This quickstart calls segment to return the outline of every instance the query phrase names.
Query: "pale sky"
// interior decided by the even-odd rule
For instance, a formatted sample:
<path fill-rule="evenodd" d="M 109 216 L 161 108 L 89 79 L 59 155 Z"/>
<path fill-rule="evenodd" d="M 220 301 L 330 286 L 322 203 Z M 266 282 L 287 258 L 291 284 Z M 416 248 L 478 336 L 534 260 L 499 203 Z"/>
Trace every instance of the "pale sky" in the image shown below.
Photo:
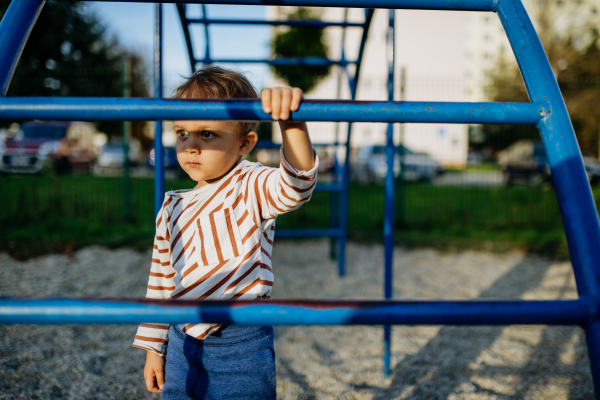
<path fill-rule="evenodd" d="M 95 11 L 110 33 L 116 35 L 120 43 L 127 48 L 136 50 L 148 61 L 149 79 L 153 76 L 152 68 L 154 31 L 155 4 L 143 3 L 97 2 L 89 2 L 89 7 Z M 241 27 L 229 25 L 218 25 L 209 27 L 212 59 L 225 58 L 268 58 L 269 54 L 270 27 L 264 26 L 251 26 Z M 170 97 L 173 89 L 182 82 L 181 76 L 188 76 L 191 72 L 181 24 L 174 4 L 163 4 L 163 77 L 164 81 L 163 96 Z M 266 8 L 261 6 L 207 5 L 208 16 L 217 18 L 266 19 Z M 269 67 L 262 64 L 225 65 L 241 69 L 259 90 L 269 81 Z M 205 38 L 202 24 L 191 30 L 196 58 L 203 58 Z M 201 16 L 200 6 L 192 5 L 193 16 Z"/>

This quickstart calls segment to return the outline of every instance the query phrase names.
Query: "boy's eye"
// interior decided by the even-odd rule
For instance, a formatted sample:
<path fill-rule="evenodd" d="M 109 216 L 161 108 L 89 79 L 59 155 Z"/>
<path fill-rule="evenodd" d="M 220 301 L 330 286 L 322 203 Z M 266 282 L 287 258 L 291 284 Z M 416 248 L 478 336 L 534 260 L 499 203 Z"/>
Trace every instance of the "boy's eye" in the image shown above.
<path fill-rule="evenodd" d="M 188 135 L 189 135 L 187 131 L 183 130 L 178 130 L 177 133 L 178 136 L 182 138 L 188 137 Z"/>
<path fill-rule="evenodd" d="M 200 136 L 204 138 L 210 138 L 214 136 L 214 134 L 213 133 L 209 131 L 204 130 L 200 132 Z"/>

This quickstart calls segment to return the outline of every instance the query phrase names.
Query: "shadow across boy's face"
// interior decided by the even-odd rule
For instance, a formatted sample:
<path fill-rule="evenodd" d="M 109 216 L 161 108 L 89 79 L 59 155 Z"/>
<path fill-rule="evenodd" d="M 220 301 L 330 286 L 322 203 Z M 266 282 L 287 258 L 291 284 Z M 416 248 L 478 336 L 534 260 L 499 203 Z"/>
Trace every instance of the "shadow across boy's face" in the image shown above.
<path fill-rule="evenodd" d="M 240 156 L 247 154 L 252 150 L 257 140 L 256 132 L 250 132 L 243 136 L 240 133 L 240 128 L 238 123 L 230 121 L 175 121 L 174 128 L 177 135 L 177 143 L 176 148 L 178 161 L 182 168 L 197 183 L 196 188 L 202 187 L 209 181 L 225 174 L 239 162 Z"/>

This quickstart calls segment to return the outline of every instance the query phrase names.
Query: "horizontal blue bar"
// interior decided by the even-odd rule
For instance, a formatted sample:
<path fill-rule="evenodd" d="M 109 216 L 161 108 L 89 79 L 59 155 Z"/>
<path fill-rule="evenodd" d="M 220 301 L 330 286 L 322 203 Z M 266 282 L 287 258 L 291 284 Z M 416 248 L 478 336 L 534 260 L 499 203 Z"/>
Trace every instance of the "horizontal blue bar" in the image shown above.
<path fill-rule="evenodd" d="M 271 141 L 265 140 L 258 140 L 254 148 L 275 149 L 279 149 L 282 145 L 282 143 L 276 143 Z M 342 146 L 346 145 L 342 143 L 313 143 L 311 144 L 315 147 L 341 146 Z"/>
<path fill-rule="evenodd" d="M 346 66 L 350 64 L 356 64 L 356 61 L 340 60 L 331 60 L 326 58 L 314 57 L 303 57 L 301 58 L 285 58 L 263 59 L 196 59 L 195 62 L 198 63 L 210 64 L 215 62 L 222 63 L 259 63 L 277 66 L 326 66 L 337 65 Z"/>
<path fill-rule="evenodd" d="M 343 189 L 343 185 L 341 184 L 336 183 L 334 184 L 317 184 L 315 187 L 314 192 L 325 192 L 338 191 L 342 191 Z"/>
<path fill-rule="evenodd" d="M 214 100 L 123 98 L 15 97 L 0 98 L 0 119 L 11 120 L 84 120 L 88 121 L 109 120 L 235 120 L 272 121 L 271 116 L 263 112 L 260 100 L 242 100 L 238 99 Z M 304 100 L 297 112 L 292 113 L 290 120 L 332 122 L 342 121 L 353 122 L 453 123 L 480 124 L 536 124 L 539 120 L 543 108 L 539 105 L 531 103 L 480 103 L 357 101 L 327 100 Z"/>
<path fill-rule="evenodd" d="M 276 230 L 275 235 L 277 238 L 294 237 L 339 237 L 343 235 L 341 229 L 334 229 L 330 228 L 328 229 L 286 229 Z"/>
<path fill-rule="evenodd" d="M 5 298 L 0 301 L 0 324 L 17 323 L 54 324 L 77 323 L 127 324 L 150 323 L 205 323 L 277 325 L 431 325 L 445 324 L 458 325 L 500 325 L 523 324 L 584 325 L 591 316 L 590 308 L 583 299 L 562 301 L 341 301 L 319 300 L 249 301 L 168 301 L 117 299 L 17 299 Z"/>
<path fill-rule="evenodd" d="M 190 23 L 209 24 L 222 24 L 245 25 L 261 25 L 280 26 L 303 27 L 364 27 L 364 23 L 340 22 L 333 22 L 314 20 L 246 20 L 220 19 L 190 18 L 186 18 L 186 22 Z"/>
<path fill-rule="evenodd" d="M 396 9 L 448 10 L 469 11 L 495 11 L 497 0 L 371 0 L 367 1 L 363 0 L 210 0 L 204 4 L 220 4 L 272 6 L 299 6 L 322 7 L 373 8 Z M 162 3 L 196 4 L 199 0 L 161 0 Z M 95 0 L 99 1 L 124 2 L 136 2 L 155 3 L 158 1 L 146 0 Z"/>

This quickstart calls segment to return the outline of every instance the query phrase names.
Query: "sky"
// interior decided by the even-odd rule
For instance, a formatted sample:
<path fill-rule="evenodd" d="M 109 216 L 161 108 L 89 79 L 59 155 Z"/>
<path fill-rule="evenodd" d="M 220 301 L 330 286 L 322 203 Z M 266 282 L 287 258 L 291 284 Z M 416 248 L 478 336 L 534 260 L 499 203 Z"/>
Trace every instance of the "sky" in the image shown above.
<path fill-rule="evenodd" d="M 95 13 L 107 28 L 107 34 L 116 36 L 124 47 L 136 51 L 146 59 L 149 70 L 148 76 L 152 80 L 155 4 L 110 2 L 88 2 L 90 11 Z M 251 26 L 241 27 L 229 25 L 214 25 L 209 27 L 211 58 L 268 58 L 269 52 L 270 27 L 265 26 Z M 189 76 L 191 71 L 181 24 L 174 4 L 163 4 L 163 97 L 170 97 L 173 91 L 183 80 L 182 76 Z M 207 5 L 207 15 L 213 18 L 266 19 L 266 7 L 250 6 Z M 261 64 L 243 64 L 239 65 L 224 65 L 240 69 L 245 72 L 250 80 L 259 90 L 269 82 L 270 76 L 268 67 Z M 203 58 L 205 46 L 204 30 L 201 24 L 191 28 L 195 58 Z M 187 17 L 201 16 L 200 6 L 190 5 Z"/>

